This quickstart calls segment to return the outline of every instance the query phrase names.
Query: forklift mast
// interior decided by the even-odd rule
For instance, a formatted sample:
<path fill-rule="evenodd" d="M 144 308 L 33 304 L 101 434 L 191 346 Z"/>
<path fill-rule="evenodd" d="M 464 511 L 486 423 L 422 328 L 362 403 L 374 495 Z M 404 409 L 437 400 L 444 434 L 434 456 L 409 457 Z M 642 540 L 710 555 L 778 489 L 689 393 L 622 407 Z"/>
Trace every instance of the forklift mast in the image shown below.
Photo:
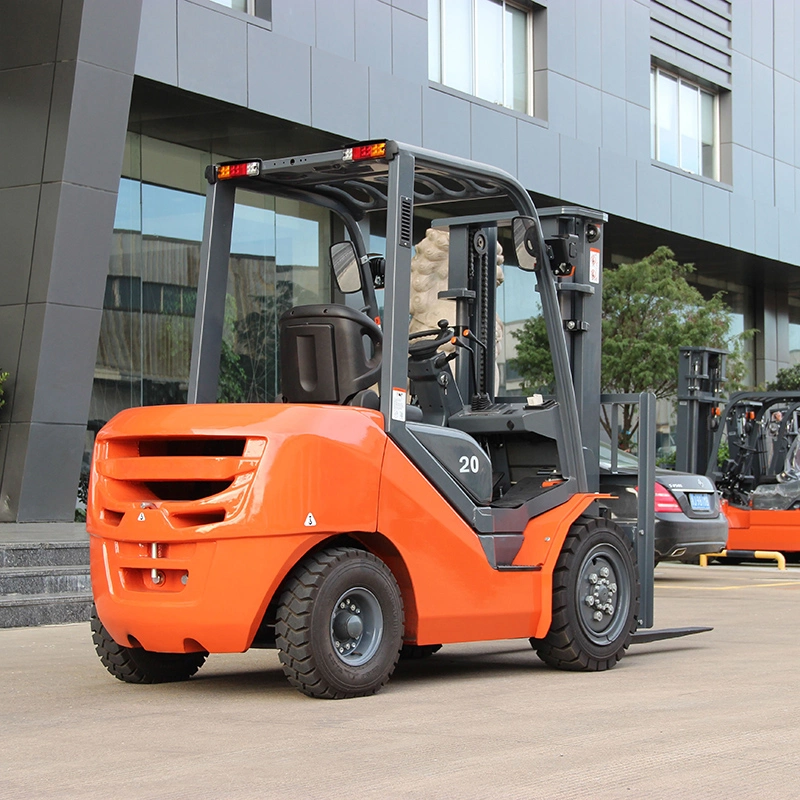
<path fill-rule="evenodd" d="M 726 379 L 726 350 L 698 347 L 682 347 L 680 351 L 678 378 L 678 401 L 676 459 L 676 471 L 705 474 L 714 446 L 714 434 L 719 426 L 721 406 L 723 402 Z"/>

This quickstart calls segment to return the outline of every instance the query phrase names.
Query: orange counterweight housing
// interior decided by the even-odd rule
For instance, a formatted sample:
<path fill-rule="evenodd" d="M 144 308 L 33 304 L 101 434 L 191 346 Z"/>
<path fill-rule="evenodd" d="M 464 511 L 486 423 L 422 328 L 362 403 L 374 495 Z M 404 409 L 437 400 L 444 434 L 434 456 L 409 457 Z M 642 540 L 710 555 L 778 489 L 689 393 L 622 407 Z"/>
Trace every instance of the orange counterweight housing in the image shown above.
<path fill-rule="evenodd" d="M 730 550 L 757 550 L 787 552 L 800 552 L 800 509 L 782 510 L 753 509 L 732 505 L 727 501 L 722 500 L 722 510 L 728 520 L 729 530 L 726 548 Z"/>
<path fill-rule="evenodd" d="M 536 567 L 525 571 L 497 571 L 490 566 L 476 534 L 386 435 L 381 413 L 357 407 L 266 404 L 148 407 L 121 412 L 102 429 L 96 440 L 87 516 L 90 544 L 92 584 L 98 616 L 117 643 L 160 652 L 239 652 L 250 648 L 269 604 L 296 563 L 321 543 L 345 535 L 386 562 L 400 585 L 405 607 L 405 641 L 426 644 L 546 635 L 550 622 L 553 568 L 570 525 L 597 497 L 583 493 L 529 522 L 515 564 Z"/>

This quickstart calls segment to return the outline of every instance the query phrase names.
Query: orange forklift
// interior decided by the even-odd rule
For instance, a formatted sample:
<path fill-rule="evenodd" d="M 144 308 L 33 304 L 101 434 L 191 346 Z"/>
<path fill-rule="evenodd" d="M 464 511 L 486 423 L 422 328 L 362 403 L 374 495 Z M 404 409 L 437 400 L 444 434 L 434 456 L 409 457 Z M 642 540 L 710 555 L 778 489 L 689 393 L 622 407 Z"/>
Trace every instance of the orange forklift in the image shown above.
<path fill-rule="evenodd" d="M 512 176 L 498 169 L 386 139 L 298 157 L 216 164 L 207 169 L 208 188 L 188 404 L 130 409 L 115 416 L 96 437 L 87 515 L 96 614 L 91 624 L 97 652 L 109 672 L 122 681 L 146 683 L 189 679 L 210 654 L 274 646 L 290 683 L 313 698 L 346 698 L 372 694 L 387 683 L 400 656 L 427 656 L 448 643 L 525 637 L 544 663 L 567 670 L 604 670 L 615 666 L 632 641 L 683 635 L 695 630 L 637 631 L 652 626 L 653 496 L 647 487 L 640 494 L 640 520 L 632 537 L 604 515 L 598 489 L 599 331 L 576 317 L 574 305 L 599 299 L 603 215 L 559 208 L 540 218 L 528 193 Z M 317 204 L 338 218 L 347 238 L 331 246 L 332 302 L 292 307 L 279 319 L 281 401 L 267 404 L 216 404 L 234 206 L 240 190 Z M 499 229 L 512 237 L 519 269 L 535 273 L 556 374 L 554 396 L 500 397 L 495 395 L 495 262 Z M 409 337 L 411 257 L 416 234 L 443 217 L 450 220 L 449 288 L 439 296 L 454 300 L 455 318 Z M 639 485 L 654 487 L 653 398 L 644 398 Z M 365 230 L 386 230 L 386 258 L 367 254 Z M 565 331 L 575 330 L 585 339 L 568 345 Z"/>

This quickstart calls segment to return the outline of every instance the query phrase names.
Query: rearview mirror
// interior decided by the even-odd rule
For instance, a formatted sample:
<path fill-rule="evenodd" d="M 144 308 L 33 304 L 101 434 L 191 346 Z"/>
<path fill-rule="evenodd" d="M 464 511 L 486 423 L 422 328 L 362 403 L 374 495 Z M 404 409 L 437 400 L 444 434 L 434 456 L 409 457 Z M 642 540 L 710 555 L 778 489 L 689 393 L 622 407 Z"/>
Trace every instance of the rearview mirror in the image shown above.
<path fill-rule="evenodd" d="M 512 224 L 513 237 L 518 264 L 521 269 L 527 271 L 537 271 L 541 257 L 539 239 L 539 233 L 536 221 L 533 217 L 518 216 L 513 219 Z"/>
<path fill-rule="evenodd" d="M 340 291 L 345 294 L 357 292 L 362 289 L 361 271 L 355 247 L 351 241 L 345 241 L 332 244 L 330 250 L 331 262 L 336 282 Z"/>

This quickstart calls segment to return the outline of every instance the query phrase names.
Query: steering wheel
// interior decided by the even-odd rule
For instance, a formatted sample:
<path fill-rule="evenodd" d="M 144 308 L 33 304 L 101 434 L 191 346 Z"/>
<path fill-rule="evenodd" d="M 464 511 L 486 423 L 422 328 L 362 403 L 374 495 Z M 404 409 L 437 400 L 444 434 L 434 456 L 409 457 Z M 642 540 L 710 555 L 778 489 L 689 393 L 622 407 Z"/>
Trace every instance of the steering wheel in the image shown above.
<path fill-rule="evenodd" d="M 430 357 L 443 345 L 450 343 L 454 335 L 454 330 L 446 319 L 441 319 L 438 323 L 438 329 L 420 331 L 409 335 L 409 353 L 412 358 L 423 359 Z M 433 338 L 423 338 L 425 337 L 435 337 Z"/>

